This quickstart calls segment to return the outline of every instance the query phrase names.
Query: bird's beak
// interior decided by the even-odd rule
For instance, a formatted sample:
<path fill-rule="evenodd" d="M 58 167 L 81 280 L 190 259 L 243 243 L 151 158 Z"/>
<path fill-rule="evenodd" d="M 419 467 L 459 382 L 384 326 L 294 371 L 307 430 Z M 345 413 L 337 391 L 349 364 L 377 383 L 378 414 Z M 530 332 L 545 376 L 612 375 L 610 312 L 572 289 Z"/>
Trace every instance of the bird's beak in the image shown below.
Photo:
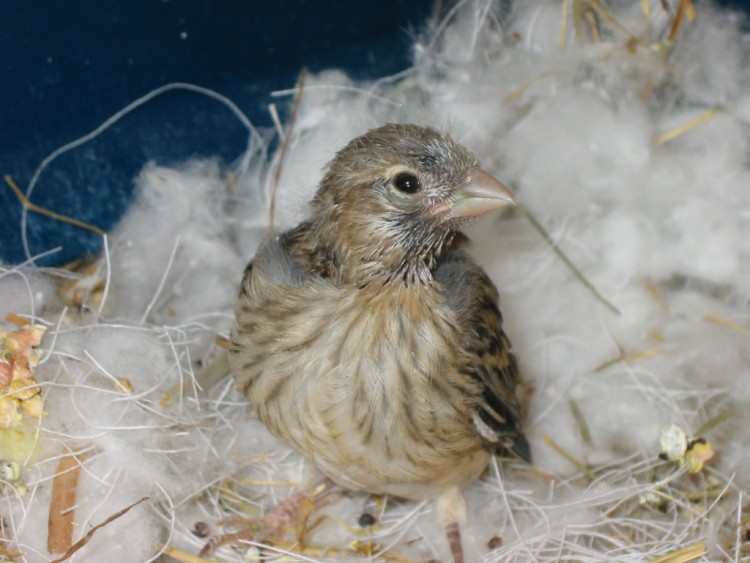
<path fill-rule="evenodd" d="M 444 217 L 446 220 L 477 217 L 494 210 L 515 204 L 515 200 L 510 190 L 495 178 L 479 168 L 473 168 L 469 173 L 464 183 L 447 205 L 446 213 Z"/>

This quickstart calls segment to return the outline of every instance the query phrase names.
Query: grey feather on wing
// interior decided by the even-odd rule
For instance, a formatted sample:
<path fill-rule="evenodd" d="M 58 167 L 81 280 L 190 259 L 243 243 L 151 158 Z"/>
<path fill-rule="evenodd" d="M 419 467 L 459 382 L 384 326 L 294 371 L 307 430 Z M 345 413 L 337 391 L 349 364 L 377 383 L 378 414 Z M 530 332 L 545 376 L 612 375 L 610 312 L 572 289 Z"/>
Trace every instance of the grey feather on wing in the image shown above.
<path fill-rule="evenodd" d="M 291 286 L 300 286 L 304 280 L 305 274 L 303 266 L 292 258 L 288 251 L 283 246 L 279 236 L 273 235 L 266 238 L 261 244 L 257 251 L 252 263 L 252 268 L 255 273 L 260 274 L 269 281 L 277 284 Z"/>
<path fill-rule="evenodd" d="M 444 296 L 448 306 L 460 320 L 464 318 L 472 304 L 472 294 L 466 290 L 478 281 L 476 270 L 480 269 L 473 263 L 467 253 L 460 249 L 451 249 L 439 264 L 433 273 L 433 278 L 444 286 Z"/>

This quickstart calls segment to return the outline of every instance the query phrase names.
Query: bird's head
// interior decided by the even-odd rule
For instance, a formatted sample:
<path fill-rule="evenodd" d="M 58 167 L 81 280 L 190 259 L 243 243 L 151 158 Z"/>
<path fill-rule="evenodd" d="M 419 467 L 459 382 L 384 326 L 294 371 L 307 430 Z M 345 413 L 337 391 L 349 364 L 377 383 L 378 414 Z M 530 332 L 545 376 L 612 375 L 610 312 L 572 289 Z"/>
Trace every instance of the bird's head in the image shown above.
<path fill-rule="evenodd" d="M 501 183 L 481 169 L 476 159 L 469 151 L 446 135 L 429 128 L 402 124 L 390 124 L 370 131 L 353 140 L 330 162 L 313 201 L 316 236 L 340 266 L 340 277 L 351 280 L 376 275 L 392 279 L 401 279 L 408 284 L 429 281 L 431 271 L 461 225 L 489 211 L 513 204 L 512 194 Z"/>

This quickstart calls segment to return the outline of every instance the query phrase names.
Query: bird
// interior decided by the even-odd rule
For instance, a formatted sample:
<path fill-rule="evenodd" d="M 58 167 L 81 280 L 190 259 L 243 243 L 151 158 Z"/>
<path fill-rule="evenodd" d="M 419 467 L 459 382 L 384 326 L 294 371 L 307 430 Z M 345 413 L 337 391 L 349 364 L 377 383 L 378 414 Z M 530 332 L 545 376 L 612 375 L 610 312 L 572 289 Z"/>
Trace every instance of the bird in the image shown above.
<path fill-rule="evenodd" d="M 353 139 L 328 162 L 304 221 L 284 233 L 267 235 L 243 275 L 229 347 L 229 363 L 237 385 L 272 434 L 311 459 L 314 466 L 343 489 L 417 500 L 433 499 L 437 521 L 444 528 L 454 562 L 464 561 L 460 532 L 468 517 L 461 489 L 479 477 L 497 453 L 531 461 L 530 446 L 523 429 L 526 406 L 517 361 L 503 327 L 497 289 L 484 270 L 472 260 L 461 227 L 483 214 L 515 204 L 510 190 L 482 168 L 472 153 L 445 133 L 420 125 L 389 123 Z"/>

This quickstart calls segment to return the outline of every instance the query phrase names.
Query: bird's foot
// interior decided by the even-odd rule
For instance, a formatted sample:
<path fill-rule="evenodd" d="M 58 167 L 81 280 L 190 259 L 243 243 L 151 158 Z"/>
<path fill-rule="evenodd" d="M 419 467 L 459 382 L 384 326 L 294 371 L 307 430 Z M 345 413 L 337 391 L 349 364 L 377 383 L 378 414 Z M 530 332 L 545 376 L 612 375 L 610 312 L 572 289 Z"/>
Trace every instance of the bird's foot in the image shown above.
<path fill-rule="evenodd" d="M 311 490 L 302 491 L 291 496 L 279 504 L 262 518 L 256 519 L 248 519 L 236 517 L 225 519 L 218 522 L 223 526 L 244 526 L 244 529 L 215 536 L 206 543 L 199 553 L 200 558 L 207 556 L 223 545 L 244 541 L 261 541 L 271 538 L 284 536 L 288 529 L 294 528 L 297 538 L 301 541 L 307 528 L 307 521 L 314 511 L 318 510 L 336 501 L 341 494 L 332 482 L 326 479 Z"/>

